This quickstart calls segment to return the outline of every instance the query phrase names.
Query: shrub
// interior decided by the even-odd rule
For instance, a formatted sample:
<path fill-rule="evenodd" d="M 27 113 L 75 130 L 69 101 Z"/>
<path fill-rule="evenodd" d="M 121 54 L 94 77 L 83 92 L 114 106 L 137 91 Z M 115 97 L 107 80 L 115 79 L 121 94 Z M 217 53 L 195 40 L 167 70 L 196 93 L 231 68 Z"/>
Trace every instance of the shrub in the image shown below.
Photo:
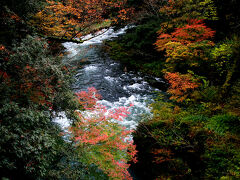
<path fill-rule="evenodd" d="M 33 179 L 44 178 L 48 176 L 50 171 L 56 167 L 55 164 L 61 160 L 63 156 L 62 150 L 65 143 L 60 135 L 61 130 L 52 120 L 53 111 L 64 111 L 69 112 L 77 107 L 70 89 L 69 83 L 70 81 L 67 68 L 62 65 L 60 59 L 51 56 L 48 50 L 48 44 L 44 40 L 37 37 L 28 36 L 27 38 L 16 44 L 13 49 L 9 50 L 2 46 L 0 50 L 0 102 L 0 133 L 1 137 L 0 144 L 1 148 L 0 151 L 0 166 L 1 176 L 3 176 L 15 179 L 21 177 L 28 179 Z"/>
<path fill-rule="evenodd" d="M 208 124 L 207 122 L 207 127 L 212 130 L 218 134 L 223 135 L 227 133 L 240 134 L 240 121 L 239 117 L 233 115 L 225 114 L 223 115 L 217 115 L 210 118 Z"/>

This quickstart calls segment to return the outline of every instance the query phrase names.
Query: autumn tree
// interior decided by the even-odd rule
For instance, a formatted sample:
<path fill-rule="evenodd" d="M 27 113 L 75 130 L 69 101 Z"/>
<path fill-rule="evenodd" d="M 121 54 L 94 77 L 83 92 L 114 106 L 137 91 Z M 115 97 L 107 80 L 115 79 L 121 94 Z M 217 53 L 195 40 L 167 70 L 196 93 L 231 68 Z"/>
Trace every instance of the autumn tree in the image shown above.
<path fill-rule="evenodd" d="M 11 179 L 15 179 L 22 177 L 26 179 L 46 178 L 55 167 L 55 163 L 59 162 L 63 154 L 62 148 L 65 143 L 60 134 L 61 130 L 53 121 L 53 111 L 58 112 L 63 110 L 67 113 L 77 108 L 77 104 L 69 87 L 70 80 L 67 74 L 69 71 L 60 63 L 59 59 L 50 55 L 47 42 L 38 37 L 29 36 L 25 39 L 23 39 L 21 43 L 17 43 L 11 50 L 2 45 L 0 47 L 0 133 L 1 137 L 0 144 L 0 178 L 5 177 Z"/>
<path fill-rule="evenodd" d="M 129 113 L 129 107 L 121 107 L 114 110 L 108 110 L 102 105 L 97 103 L 99 96 L 95 88 L 89 88 L 88 92 L 82 91 L 77 94 L 78 100 L 80 104 L 84 106 L 85 111 L 76 111 L 77 121 L 70 129 L 71 135 L 76 146 L 79 151 L 79 156 L 81 157 L 81 161 L 90 164 L 95 164 L 107 174 L 110 178 L 115 179 L 132 179 L 128 172 L 129 164 L 127 164 L 130 159 L 136 162 L 136 153 L 135 146 L 130 139 L 130 133 L 133 131 L 130 131 L 118 124 L 118 121 L 122 121 Z"/>
<path fill-rule="evenodd" d="M 175 71 L 185 71 L 189 69 L 193 69 L 194 67 L 198 67 L 203 61 L 207 62 L 208 58 L 206 51 L 207 49 L 212 47 L 214 44 L 210 39 L 214 37 L 215 31 L 207 27 L 203 22 L 203 20 L 192 19 L 187 22 L 189 23 L 181 27 L 175 29 L 175 31 L 169 34 L 160 34 L 155 44 L 159 51 L 166 50 L 166 71 L 174 72 Z"/>
<path fill-rule="evenodd" d="M 33 33 L 33 29 L 31 24 L 29 22 L 33 15 L 39 11 L 43 6 L 45 0 L 18 0 L 14 1 L 2 0 L 0 3 L 0 22 L 1 30 L 0 43 L 6 45 L 10 46 L 13 42 L 13 40 L 18 41 L 22 38 L 22 39 L 26 37 L 27 34 L 29 34 Z"/>
<path fill-rule="evenodd" d="M 47 1 L 48 3 L 44 10 L 41 11 L 36 14 L 35 19 L 32 23 L 35 23 L 42 33 L 55 36 L 72 38 L 77 37 L 81 37 L 83 33 L 93 25 L 104 22 L 105 20 L 109 20 L 113 22 L 119 21 L 117 19 L 123 20 L 127 20 L 133 9 L 125 7 L 126 3 L 126 0 L 114 1 L 90 0 L 79 0 L 75 1 L 71 0 L 68 0 L 63 2 Z"/>
<path fill-rule="evenodd" d="M 197 81 L 191 74 L 187 74 L 173 73 L 167 72 L 169 73 L 166 73 L 165 77 L 169 83 L 170 85 L 168 92 L 173 96 L 169 99 L 174 99 L 178 102 L 181 102 L 187 98 L 195 88 L 199 87 L 199 83 Z"/>
<path fill-rule="evenodd" d="M 176 100 L 179 102 L 185 100 L 193 91 L 196 88 L 201 84 L 194 82 L 194 78 L 189 74 L 184 74 L 190 70 L 198 73 L 202 73 L 201 68 L 205 68 L 204 64 L 209 64 L 209 59 L 207 51 L 210 48 L 215 44 L 209 39 L 214 37 L 215 31 L 209 28 L 203 23 L 203 20 L 189 20 L 187 24 L 183 26 L 178 28 L 170 34 L 160 34 L 156 43 L 158 50 L 166 50 L 166 62 L 164 71 L 165 73 L 165 77 L 170 85 L 168 92 L 173 95 L 171 98 Z M 185 73 L 181 74 L 175 72 Z"/>
<path fill-rule="evenodd" d="M 212 0 L 200 0 L 196 1 L 186 0 L 180 0 L 174 1 L 170 0 L 160 9 L 160 13 L 165 16 L 167 20 L 161 24 L 161 28 L 158 32 L 159 35 L 155 44 L 158 51 L 165 51 L 166 60 L 164 72 L 166 73 L 165 78 L 169 79 L 171 73 L 179 72 L 185 74 L 190 70 L 197 74 L 202 76 L 205 75 L 202 70 L 207 67 L 208 68 L 207 64 L 210 64 L 209 57 L 209 51 L 214 45 L 213 41 L 211 41 L 216 33 L 204 23 L 204 20 L 216 20 L 216 8 Z M 173 91 L 173 81 L 169 81 L 170 85 L 170 92 L 177 93 Z M 186 98 L 183 96 L 184 100 Z"/>
<path fill-rule="evenodd" d="M 171 95 L 170 100 L 166 102 L 165 98 L 158 97 L 152 106 L 153 118 L 138 125 L 137 131 L 134 135 L 134 140 L 137 145 L 139 163 L 136 166 L 135 172 L 144 179 L 209 179 L 213 178 L 224 179 L 239 178 L 239 139 L 239 132 L 235 129 L 239 129 L 239 67 L 239 41 L 237 36 L 229 38 L 222 42 L 213 41 L 215 32 L 205 24 L 207 24 L 219 30 L 212 21 L 217 19 L 214 4 L 216 3 L 222 8 L 217 12 L 222 12 L 226 10 L 223 6 L 233 4 L 238 4 L 237 1 L 232 1 L 218 0 L 214 1 L 208 0 L 169 0 L 160 10 L 166 21 L 161 24 L 161 29 L 158 31 L 159 37 L 156 44 L 158 50 L 166 55 L 165 67 L 164 72 L 166 81 L 170 84 L 167 92 Z M 226 25 L 232 20 L 231 26 L 224 26 L 220 23 L 225 30 L 224 32 L 230 32 L 230 27 L 232 27 L 231 32 L 237 27 L 238 21 L 235 11 L 231 11 L 231 15 L 227 16 L 223 15 L 228 21 L 218 21 Z M 221 32 L 222 37 L 226 37 L 226 34 Z M 159 61 L 163 60 L 159 56 Z"/>
<path fill-rule="evenodd" d="M 184 71 L 185 74 L 188 69 L 195 70 L 194 68 L 199 67 L 202 61 L 206 61 L 208 58 L 207 54 L 205 53 L 207 48 L 208 49 L 215 44 L 211 40 L 216 32 L 211 29 L 205 25 L 204 20 L 216 20 L 216 8 L 212 0 L 199 0 L 195 1 L 187 0 L 175 0 L 177 1 L 168 0 L 164 6 L 160 8 L 160 13 L 166 18 L 165 22 L 161 23 L 161 27 L 158 32 L 159 35 L 155 44 L 158 51 L 166 50 L 166 67 L 165 72 L 168 71 L 172 72 L 177 71 L 177 72 Z"/>
<path fill-rule="evenodd" d="M 166 44 L 171 41 L 172 42 L 178 42 L 182 44 L 182 45 L 186 45 L 194 43 L 199 43 L 199 42 L 207 40 L 213 37 L 215 33 L 212 29 L 207 27 L 203 21 L 204 20 L 190 19 L 187 24 L 184 25 L 175 29 L 175 31 L 169 34 L 165 33 L 160 33 L 159 31 L 159 36 L 157 42 L 156 40 L 156 44 L 158 51 L 163 50 L 167 48 L 167 46 Z M 209 41 L 208 42 L 210 45 L 214 43 L 210 41 Z"/>

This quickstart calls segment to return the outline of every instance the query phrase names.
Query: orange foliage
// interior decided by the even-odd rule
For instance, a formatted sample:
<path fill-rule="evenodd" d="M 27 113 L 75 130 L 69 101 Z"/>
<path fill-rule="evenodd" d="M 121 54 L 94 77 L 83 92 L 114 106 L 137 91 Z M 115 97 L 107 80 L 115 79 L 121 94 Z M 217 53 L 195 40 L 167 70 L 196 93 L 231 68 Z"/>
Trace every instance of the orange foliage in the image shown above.
<path fill-rule="evenodd" d="M 34 67 L 28 64 L 22 67 L 20 66 L 22 65 L 13 65 L 14 73 L 7 69 L 8 70 L 2 69 L 0 69 L 0 81 L 5 83 L 7 86 L 11 86 L 19 90 L 18 93 L 20 94 L 15 94 L 11 96 L 13 100 L 17 99 L 20 97 L 25 97 L 27 96 L 31 101 L 32 102 L 50 108 L 52 108 L 52 104 L 49 102 L 51 101 L 49 95 L 51 94 L 51 98 L 55 96 L 55 89 L 52 84 L 53 84 L 53 81 L 54 77 L 47 77 L 44 75 L 42 75 L 42 73 L 39 69 Z M 0 51 L 1 63 L 8 63 L 10 56 L 11 52 L 6 49 L 4 45 L 0 45 Z M 18 82 L 14 81 L 14 78 L 17 74 L 18 80 Z M 4 68 L 4 66 L 1 66 L 1 68 Z"/>
<path fill-rule="evenodd" d="M 1 16 L 5 19 L 10 19 L 16 21 L 14 22 L 19 22 L 21 19 L 18 15 L 13 12 L 2 12 Z"/>
<path fill-rule="evenodd" d="M 172 95 L 170 99 L 174 99 L 178 101 L 176 102 L 181 102 L 186 99 L 188 95 L 189 95 L 191 90 L 193 90 L 198 87 L 199 87 L 199 84 L 195 81 L 198 81 L 194 79 L 191 74 L 181 74 L 177 72 L 175 73 L 171 73 L 169 72 L 165 74 L 165 77 L 168 81 L 170 85 L 170 86 L 167 92 L 168 92 Z"/>
<path fill-rule="evenodd" d="M 20 21 L 21 20 L 19 16 L 15 14 L 14 14 L 10 16 L 10 18 L 16 21 Z"/>
<path fill-rule="evenodd" d="M 172 160 L 171 156 L 174 154 L 170 151 L 172 150 L 164 149 L 156 149 L 151 152 L 154 154 L 154 162 L 158 164 L 168 161 Z"/>
<path fill-rule="evenodd" d="M 19 87 L 22 94 L 28 95 L 32 102 L 45 106 L 52 108 L 52 105 L 48 99 L 48 94 L 54 95 L 55 89 L 54 91 L 54 87 L 51 85 L 51 81 L 53 80 L 52 76 L 47 79 L 43 79 L 39 74 L 38 70 L 32 66 L 26 65 L 24 69 L 22 75 L 21 73 L 22 78 L 22 82 Z"/>
<path fill-rule="evenodd" d="M 85 109 L 91 110 L 96 104 L 98 99 L 99 100 L 101 98 L 100 94 L 96 93 L 96 89 L 94 88 L 88 88 L 88 92 L 84 91 L 79 91 L 81 92 L 76 93 L 79 104 L 83 106 L 84 110 Z"/>
<path fill-rule="evenodd" d="M 155 44 L 156 45 L 158 50 L 163 50 L 168 47 L 166 45 L 166 44 L 171 41 L 174 42 L 179 42 L 184 45 L 203 41 L 213 37 L 215 33 L 211 28 L 206 27 L 206 26 L 203 22 L 203 20 L 192 19 L 187 22 L 189 23 L 183 26 L 184 27 L 176 28 L 175 31 L 170 34 L 161 34 L 162 31 L 159 31 L 160 34 Z M 211 41 L 208 42 L 211 43 Z"/>
<path fill-rule="evenodd" d="M 183 44 L 187 44 L 191 43 L 198 42 L 211 38 L 213 38 L 215 31 L 211 30 L 210 28 L 206 27 L 202 20 L 201 20 L 192 19 L 188 21 L 188 24 L 180 28 L 177 28 L 176 31 L 171 34 L 172 36 L 172 41 L 180 42 Z"/>
<path fill-rule="evenodd" d="M 127 20 L 130 13 L 133 10 L 130 8 L 123 9 L 126 3 L 126 0 L 120 0 L 116 1 L 112 0 L 69 0 L 64 1 L 64 3 L 47 0 L 48 4 L 45 9 L 41 11 L 36 14 L 35 19 L 36 19 L 34 23 L 38 25 L 42 32 L 49 35 L 60 36 L 64 36 L 73 38 L 76 37 L 80 37 L 82 32 L 91 26 L 95 24 L 103 22 L 105 20 L 104 17 L 108 13 L 113 9 L 117 9 L 119 11 L 117 16 L 112 17 L 115 22 L 119 19 L 123 20 Z"/>

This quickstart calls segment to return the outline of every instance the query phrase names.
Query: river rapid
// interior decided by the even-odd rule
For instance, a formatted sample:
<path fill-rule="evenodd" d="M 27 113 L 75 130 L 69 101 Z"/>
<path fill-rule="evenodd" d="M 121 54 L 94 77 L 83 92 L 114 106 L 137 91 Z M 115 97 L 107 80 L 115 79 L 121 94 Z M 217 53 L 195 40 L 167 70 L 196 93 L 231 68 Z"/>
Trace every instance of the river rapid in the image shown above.
<path fill-rule="evenodd" d="M 149 79 L 160 83 L 164 82 L 160 78 L 156 78 L 144 75 L 139 72 L 129 70 L 120 63 L 113 60 L 102 51 L 102 47 L 104 46 L 103 41 L 113 38 L 125 33 L 127 26 L 115 32 L 112 28 L 102 31 L 101 35 L 93 38 L 91 34 L 83 38 L 90 39 L 81 44 L 69 42 L 63 43 L 63 45 L 67 54 L 63 59 L 63 63 L 67 64 L 71 66 L 78 67 L 75 77 L 75 83 L 72 84 L 72 88 L 74 92 L 82 91 L 86 91 L 88 87 L 95 87 L 101 95 L 102 99 L 98 101 L 110 110 L 122 106 L 128 106 L 132 103 L 134 105 L 130 110 L 131 114 L 120 123 L 129 129 L 135 129 L 139 121 L 147 116 L 151 116 L 151 112 L 148 106 L 153 100 L 156 95 L 160 90 L 153 87 L 148 83 Z M 63 113 L 61 117 L 56 118 L 55 121 L 61 124 L 62 127 L 67 127 L 69 124 Z"/>

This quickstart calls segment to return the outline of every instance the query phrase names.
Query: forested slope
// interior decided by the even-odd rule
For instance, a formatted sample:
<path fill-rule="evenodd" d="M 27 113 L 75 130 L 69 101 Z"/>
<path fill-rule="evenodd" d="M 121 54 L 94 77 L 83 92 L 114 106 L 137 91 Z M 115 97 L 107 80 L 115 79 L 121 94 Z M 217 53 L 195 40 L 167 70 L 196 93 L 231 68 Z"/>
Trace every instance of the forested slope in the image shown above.
<path fill-rule="evenodd" d="M 106 116 L 103 114 L 105 107 L 96 104 L 97 92 L 90 88 L 88 92 L 80 92 L 76 94 L 72 91 L 71 86 L 75 68 L 62 63 L 64 52 L 61 42 L 72 41 L 83 42 L 73 39 L 87 33 L 98 31 L 102 28 L 128 19 L 127 12 L 132 10 L 126 6 L 125 1 L 99 1 L 94 3 L 90 1 L 44 1 L 26 0 L 8 1 L 3 0 L 0 5 L 1 22 L 0 39 L 0 133 L 1 137 L 0 144 L 0 179 L 89 179 L 130 178 L 127 161 L 135 157 L 135 147 L 131 142 L 123 141 L 131 132 L 124 129 L 116 123 L 110 122 L 111 119 L 119 120 L 128 113 L 127 109 L 121 109 Z M 62 112 L 67 116 L 70 125 L 69 129 L 63 129 L 53 120 L 56 116 L 61 117 Z M 99 112 L 99 116 L 83 121 L 80 111 L 90 111 Z M 94 129 L 89 129 L 90 125 Z"/>
<path fill-rule="evenodd" d="M 240 70 L 240 33 L 239 2 L 235 0 L 129 0 L 56 0 L 52 1 L 18 0 L 2 0 L 0 6 L 1 22 L 0 41 L 0 178 L 9 179 L 132 179 L 128 169 L 131 161 L 131 170 L 138 179 L 240 179 L 240 172 Z M 107 113 L 107 108 L 97 103 L 100 97 L 96 89 L 92 88 L 75 94 L 71 88 L 73 74 L 76 68 L 62 64 L 64 53 L 61 43 L 65 41 L 73 41 L 82 42 L 81 37 L 109 26 L 120 27 L 126 24 L 133 25 L 124 36 L 106 43 L 106 49 L 112 58 L 120 61 L 126 66 L 164 79 L 168 86 L 165 97 L 159 96 L 151 106 L 153 116 L 141 120 L 135 132 L 128 131 L 116 122 L 124 119 L 129 113 L 129 107 L 123 107 Z M 66 132 L 55 123 L 54 118 L 64 111 L 69 120 L 70 126 Z M 95 116 L 84 117 L 84 112 L 90 114 L 94 112 Z M 132 132 L 134 142 L 127 140 Z"/>
<path fill-rule="evenodd" d="M 239 149 L 240 145 L 239 136 L 240 119 L 239 76 L 239 54 L 240 50 L 239 37 L 239 16 L 238 9 L 240 4 L 236 1 L 222 1 L 200 0 L 195 1 L 185 0 L 170 1 L 143 1 L 138 10 L 138 26 L 129 30 L 127 34 L 114 41 L 107 42 L 107 50 L 112 58 L 121 61 L 134 68 L 159 77 L 163 77 L 168 84 L 169 101 L 166 102 L 166 97 L 159 96 L 152 105 L 153 118 L 142 120 L 134 134 L 134 141 L 137 145 L 138 155 L 138 163 L 132 166 L 140 179 L 221 179 L 240 179 L 239 168 Z"/>

